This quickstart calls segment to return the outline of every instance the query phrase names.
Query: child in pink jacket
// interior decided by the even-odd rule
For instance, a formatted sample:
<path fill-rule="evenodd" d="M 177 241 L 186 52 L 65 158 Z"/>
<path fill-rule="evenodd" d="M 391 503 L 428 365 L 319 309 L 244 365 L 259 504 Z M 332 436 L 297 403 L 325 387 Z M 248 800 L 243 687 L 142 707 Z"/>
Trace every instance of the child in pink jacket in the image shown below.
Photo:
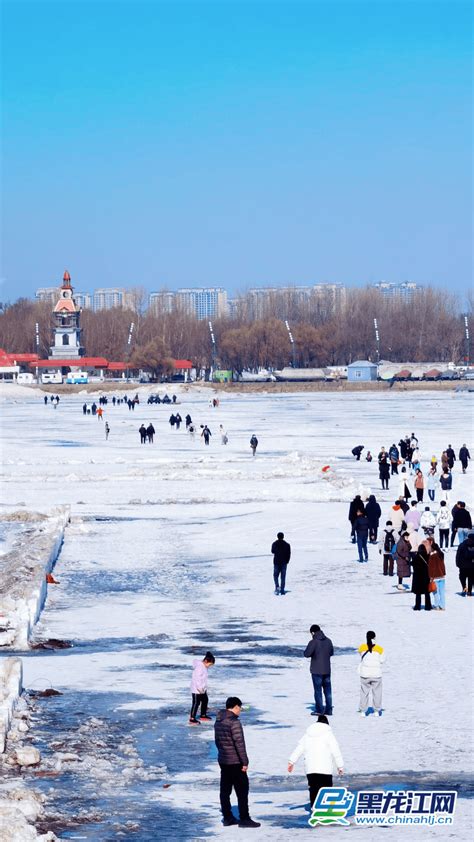
<path fill-rule="evenodd" d="M 211 652 L 207 652 L 202 660 L 196 658 L 193 662 L 193 671 L 191 683 L 192 701 L 189 722 L 190 725 L 199 725 L 201 721 L 209 722 L 212 719 L 207 715 L 208 701 L 207 689 L 208 685 L 208 669 L 215 664 L 215 657 Z M 200 706 L 201 708 L 200 721 L 198 720 L 197 715 Z"/>

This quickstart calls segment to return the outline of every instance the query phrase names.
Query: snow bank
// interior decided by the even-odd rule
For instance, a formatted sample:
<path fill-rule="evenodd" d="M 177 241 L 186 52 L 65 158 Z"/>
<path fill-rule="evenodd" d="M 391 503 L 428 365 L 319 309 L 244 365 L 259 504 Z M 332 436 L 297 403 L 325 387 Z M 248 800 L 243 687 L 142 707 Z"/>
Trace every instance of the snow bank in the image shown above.
<path fill-rule="evenodd" d="M 39 616 L 45 600 L 47 591 L 46 574 L 51 572 L 60 550 L 63 541 L 65 527 L 69 520 L 69 507 L 62 506 L 53 510 L 49 516 L 40 518 L 34 514 L 30 517 L 31 527 L 21 533 L 11 550 L 2 557 L 0 571 L 0 647 L 16 650 L 27 648 L 31 630 Z M 18 519 L 25 519 L 25 513 L 18 513 Z M 6 516 L 11 522 L 11 514 Z"/>
<path fill-rule="evenodd" d="M 40 794 L 29 791 L 17 785 L 4 793 L 0 801 L 0 842 L 41 842 L 53 842 L 58 839 L 54 833 L 38 834 L 34 826 L 30 823 L 38 820 L 43 814 L 43 798 Z"/>
<path fill-rule="evenodd" d="M 18 699 L 22 689 L 22 664 L 20 658 L 4 658 L 0 663 L 0 754 L 5 751 L 6 736 L 10 725 L 14 707 Z"/>

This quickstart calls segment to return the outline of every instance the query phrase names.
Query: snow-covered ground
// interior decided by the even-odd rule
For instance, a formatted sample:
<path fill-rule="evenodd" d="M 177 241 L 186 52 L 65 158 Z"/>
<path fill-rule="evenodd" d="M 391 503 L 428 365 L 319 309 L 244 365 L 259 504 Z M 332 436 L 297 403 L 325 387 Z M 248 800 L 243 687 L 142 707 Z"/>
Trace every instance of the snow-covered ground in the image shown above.
<path fill-rule="evenodd" d="M 60 652 L 34 651 L 24 657 L 24 686 L 38 690 L 53 686 L 65 695 L 38 702 L 31 732 L 42 751 L 46 771 L 56 769 L 54 782 L 31 776 L 31 787 L 44 786 L 52 814 L 67 816 L 89 809 L 90 821 L 60 836 L 111 841 L 124 833 L 139 841 L 159 839 L 246 838 L 250 832 L 221 827 L 218 805 L 218 776 L 212 727 L 186 728 L 192 658 L 211 648 L 217 657 L 210 676 L 211 709 L 219 709 L 227 695 L 239 695 L 250 708 L 242 714 L 250 757 L 251 813 L 263 822 L 259 839 L 303 838 L 309 831 L 303 806 L 308 796 L 301 766 L 291 778 L 286 772 L 287 757 L 311 720 L 312 688 L 308 662 L 301 656 L 311 623 L 318 623 L 334 642 L 332 726 L 345 756 L 344 784 L 353 789 L 386 786 L 446 789 L 457 783 L 465 797 L 472 779 L 472 600 L 462 599 L 452 550 L 447 553 L 447 612 L 413 613 L 413 595 L 398 592 L 383 575 L 378 548 L 369 547 L 369 565 L 358 565 L 347 525 L 348 501 L 358 492 L 376 492 L 385 518 L 397 493 L 379 491 L 377 463 L 355 462 L 349 451 L 358 443 L 374 452 L 414 430 L 418 436 L 424 465 L 450 443 L 458 450 L 472 426 L 471 395 L 464 393 L 234 395 L 223 399 L 218 409 L 209 408 L 209 392 L 179 389 L 181 416 L 189 411 L 197 425 L 208 423 L 213 434 L 209 447 L 168 425 L 171 407 L 141 404 L 134 412 L 108 404 L 105 414 L 112 431 L 106 443 L 103 420 L 81 414 L 84 396 L 64 396 L 56 410 L 35 393 L 4 392 L 2 406 L 3 472 L 3 513 L 20 508 L 47 512 L 56 505 L 70 505 L 72 518 L 54 574 L 61 584 L 50 587 L 36 637 L 72 640 L 74 647 Z M 358 717 L 357 648 L 371 627 L 386 650 L 383 718 Z M 454 828 L 392 828 L 391 838 L 470 838 L 472 800 L 461 799 Z M 293 546 L 285 597 L 274 597 L 270 546 L 280 528 Z M 452 497 L 472 505 L 472 474 L 463 475 L 456 464 Z M 154 445 L 140 445 L 137 427 L 152 420 L 156 430 Z M 59 754 L 71 740 L 80 746 L 80 760 L 64 760 Z M 376 831 L 353 827 L 360 839 L 378 839 Z M 260 442 L 253 460 L 248 439 L 255 432 Z M 317 828 L 322 836 L 347 832 L 341 828 Z M 222 447 L 218 428 L 223 423 L 230 443 Z"/>

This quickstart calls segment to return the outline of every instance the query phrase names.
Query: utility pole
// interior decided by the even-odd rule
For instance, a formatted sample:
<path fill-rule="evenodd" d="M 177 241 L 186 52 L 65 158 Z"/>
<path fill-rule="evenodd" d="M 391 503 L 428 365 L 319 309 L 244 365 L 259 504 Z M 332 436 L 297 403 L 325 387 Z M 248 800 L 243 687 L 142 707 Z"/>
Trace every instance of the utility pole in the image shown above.
<path fill-rule="evenodd" d="M 35 324 L 35 331 L 36 349 L 36 353 L 39 358 L 39 324 L 37 321 Z M 38 369 L 38 365 L 36 365 L 36 380 L 38 383 L 38 375 L 39 377 Z"/>
<path fill-rule="evenodd" d="M 129 331 L 126 350 L 127 361 L 128 363 L 128 358 L 130 354 L 132 340 L 133 330 L 134 332 L 135 323 L 131 322 L 130 326 Z M 129 370 L 127 367 L 126 372 L 126 377 L 128 381 L 129 375 Z"/>
<path fill-rule="evenodd" d="M 378 366 L 380 362 L 380 341 L 377 318 L 373 318 L 375 334 L 376 343 L 377 365 Z"/>
<path fill-rule="evenodd" d="M 470 363 L 470 344 L 469 323 L 468 316 L 466 315 L 464 316 L 465 332 L 465 342 L 466 346 L 465 351 L 465 361 L 468 366 Z"/>
<path fill-rule="evenodd" d="M 294 338 L 291 331 L 288 320 L 285 320 L 285 324 L 288 334 L 291 346 L 292 352 L 292 367 L 296 369 L 296 350 L 295 345 Z"/>
<path fill-rule="evenodd" d="M 210 380 L 212 381 L 214 369 L 216 364 L 216 347 L 215 336 L 213 330 L 212 322 L 210 320 L 208 323 L 210 333 L 211 343 L 211 373 Z"/>

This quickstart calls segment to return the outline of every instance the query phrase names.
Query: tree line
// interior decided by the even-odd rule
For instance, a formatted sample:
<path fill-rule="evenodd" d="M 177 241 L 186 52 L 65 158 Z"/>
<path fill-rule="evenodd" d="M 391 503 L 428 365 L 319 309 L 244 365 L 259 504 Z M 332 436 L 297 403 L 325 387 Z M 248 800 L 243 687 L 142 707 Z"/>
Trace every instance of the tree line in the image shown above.
<path fill-rule="evenodd" d="M 154 313 L 141 307 L 136 311 L 118 308 L 97 312 L 84 310 L 81 315 L 82 339 L 87 356 L 103 356 L 110 360 L 130 362 L 130 366 L 163 373 L 170 369 L 173 359 L 189 359 L 197 368 L 207 368 L 212 364 L 237 371 L 262 367 L 281 368 L 294 362 L 297 367 L 318 367 L 330 365 L 345 365 L 357 359 L 376 359 L 376 345 L 373 319 L 377 319 L 380 338 L 380 358 L 396 362 L 461 361 L 466 355 L 464 317 L 455 294 L 424 286 L 410 301 L 385 300 L 378 290 L 368 288 L 347 290 L 344 303 L 340 306 L 319 300 L 303 302 L 278 295 L 267 302 L 259 318 L 252 318 L 252 302 L 242 297 L 242 304 L 231 317 L 212 319 L 216 345 L 214 355 L 207 321 L 200 321 L 185 312 Z M 52 340 L 52 317 L 50 304 L 22 298 L 11 304 L 0 304 L 0 347 L 9 352 L 36 352 L 35 323 L 39 324 L 39 355 L 46 359 Z M 294 342 L 293 350 L 283 318 L 289 320 Z M 134 325 L 132 345 L 127 345 L 131 321 Z M 472 297 L 467 311 L 472 314 Z"/>

